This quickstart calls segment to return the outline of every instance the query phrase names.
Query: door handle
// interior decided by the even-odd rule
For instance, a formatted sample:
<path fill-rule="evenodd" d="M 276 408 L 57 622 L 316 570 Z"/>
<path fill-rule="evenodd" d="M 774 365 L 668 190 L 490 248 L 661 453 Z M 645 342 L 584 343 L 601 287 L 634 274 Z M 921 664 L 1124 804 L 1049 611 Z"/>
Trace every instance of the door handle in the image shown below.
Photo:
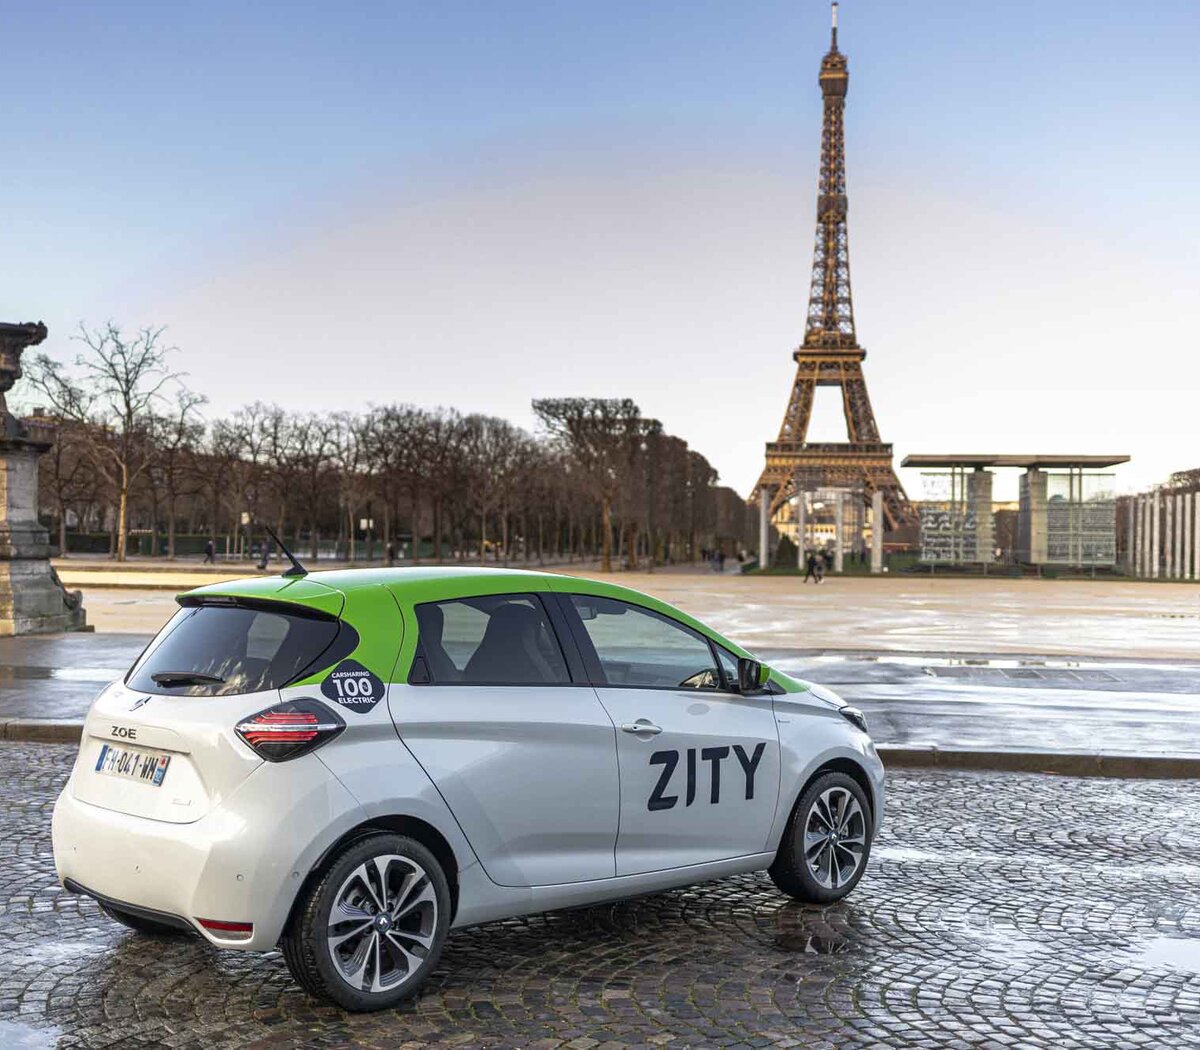
<path fill-rule="evenodd" d="M 646 719 L 639 719 L 634 722 L 623 723 L 620 727 L 622 731 L 635 734 L 645 734 L 651 736 L 661 733 L 663 729 Z"/>

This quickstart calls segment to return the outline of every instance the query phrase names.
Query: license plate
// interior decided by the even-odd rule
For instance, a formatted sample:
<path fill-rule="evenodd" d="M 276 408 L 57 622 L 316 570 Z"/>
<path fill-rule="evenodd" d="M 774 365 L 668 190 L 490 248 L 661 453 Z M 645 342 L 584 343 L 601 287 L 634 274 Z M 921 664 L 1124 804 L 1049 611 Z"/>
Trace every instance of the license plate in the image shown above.
<path fill-rule="evenodd" d="M 157 752 L 108 744 L 103 744 L 95 766 L 95 772 L 135 781 L 155 787 L 161 786 L 172 756 Z"/>

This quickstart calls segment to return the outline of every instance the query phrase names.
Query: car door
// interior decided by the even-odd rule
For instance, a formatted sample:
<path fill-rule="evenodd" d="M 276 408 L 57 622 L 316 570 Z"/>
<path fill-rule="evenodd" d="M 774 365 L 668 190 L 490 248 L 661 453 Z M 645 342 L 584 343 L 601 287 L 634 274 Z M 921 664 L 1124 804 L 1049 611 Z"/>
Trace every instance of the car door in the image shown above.
<path fill-rule="evenodd" d="M 587 680 L 569 635 L 566 652 L 540 596 L 533 593 L 465 597 L 415 605 L 419 644 L 409 683 L 389 690 L 390 711 L 402 740 L 440 791 L 491 880 L 501 885 L 522 887 L 594 880 L 613 877 L 619 794 L 614 725 Z"/>
<path fill-rule="evenodd" d="M 621 789 L 620 825 L 617 840 L 616 873 L 628 875 L 764 852 L 778 801 L 780 766 L 778 738 L 770 696 L 739 696 L 719 667 L 715 647 L 697 631 L 657 611 L 615 599 L 573 594 L 561 596 L 564 613 L 572 619 L 575 635 L 599 697 L 616 727 Z"/>

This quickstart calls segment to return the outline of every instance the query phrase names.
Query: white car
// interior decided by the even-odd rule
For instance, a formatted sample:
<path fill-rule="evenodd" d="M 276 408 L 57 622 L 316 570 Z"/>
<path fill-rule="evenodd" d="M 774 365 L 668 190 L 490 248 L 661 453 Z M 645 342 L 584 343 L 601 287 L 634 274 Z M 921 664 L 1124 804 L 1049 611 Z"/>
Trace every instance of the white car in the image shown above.
<path fill-rule="evenodd" d="M 741 648 L 679 611 L 627 588 L 557 575 L 503 570 L 421 568 L 305 573 L 298 565 L 288 574 L 204 587 L 179 597 L 180 608 L 122 680 L 107 686 L 90 708 L 76 765 L 54 808 L 52 845 L 63 887 L 93 897 L 109 916 L 144 934 L 197 933 L 219 948 L 281 950 L 301 986 L 355 1011 L 383 1008 L 415 993 L 434 967 L 450 929 L 527 913 L 606 901 L 765 868 L 781 891 L 803 901 L 828 902 L 844 897 L 861 878 L 884 807 L 884 772 L 862 715 L 830 692 L 763 667 Z"/>

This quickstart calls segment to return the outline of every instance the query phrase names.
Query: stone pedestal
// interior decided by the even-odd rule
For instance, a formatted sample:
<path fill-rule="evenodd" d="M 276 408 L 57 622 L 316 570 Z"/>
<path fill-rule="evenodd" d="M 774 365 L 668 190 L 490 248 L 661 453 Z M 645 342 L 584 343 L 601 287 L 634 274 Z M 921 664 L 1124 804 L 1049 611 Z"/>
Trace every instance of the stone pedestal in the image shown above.
<path fill-rule="evenodd" d="M 7 410 L 3 395 L 20 376 L 20 354 L 27 346 L 41 342 L 47 332 L 42 324 L 0 324 L 0 636 L 86 629 L 86 617 L 80 592 L 66 592 L 49 561 L 49 535 L 38 519 L 38 457 L 51 449 L 51 435 L 26 427 Z"/>

